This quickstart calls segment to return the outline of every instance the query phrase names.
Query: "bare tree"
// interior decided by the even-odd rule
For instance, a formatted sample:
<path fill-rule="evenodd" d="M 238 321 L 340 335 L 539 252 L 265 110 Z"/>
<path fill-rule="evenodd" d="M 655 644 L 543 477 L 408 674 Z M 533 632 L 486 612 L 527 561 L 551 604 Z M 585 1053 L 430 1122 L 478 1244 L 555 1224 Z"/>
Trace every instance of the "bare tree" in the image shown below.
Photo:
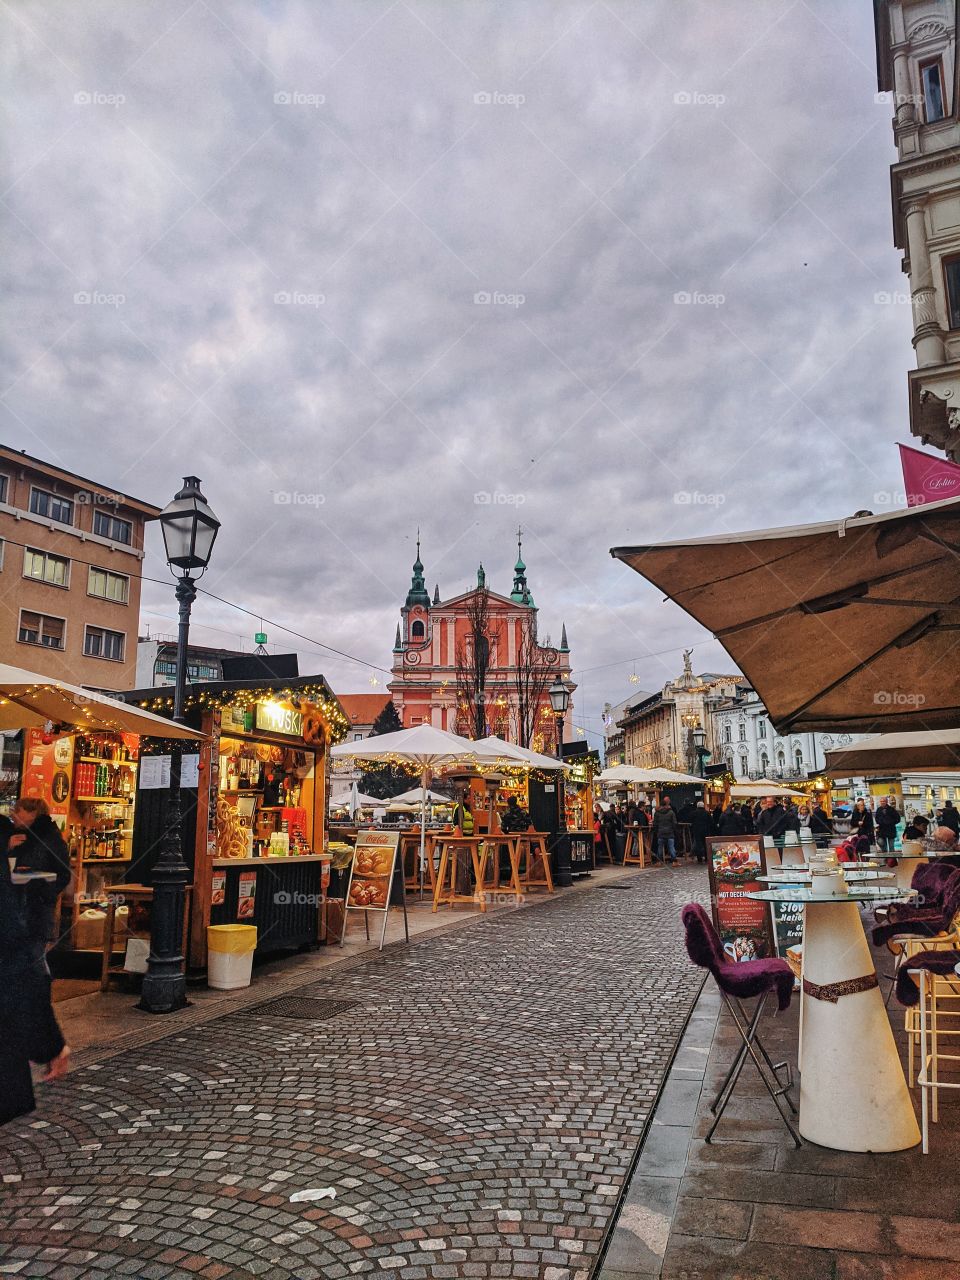
<path fill-rule="evenodd" d="M 517 700 L 517 725 L 519 745 L 530 748 L 538 728 L 538 719 L 545 695 L 559 667 L 559 652 L 550 646 L 548 636 L 542 646 L 537 637 L 536 615 L 532 611 L 520 621 L 517 649 L 514 688 Z"/>
<path fill-rule="evenodd" d="M 470 597 L 466 612 L 468 634 L 458 643 L 456 653 L 457 729 L 460 734 L 475 739 L 487 736 L 487 677 L 490 667 L 492 650 L 500 635 L 500 621 L 492 614 L 489 590 L 484 586 L 478 586 Z"/>

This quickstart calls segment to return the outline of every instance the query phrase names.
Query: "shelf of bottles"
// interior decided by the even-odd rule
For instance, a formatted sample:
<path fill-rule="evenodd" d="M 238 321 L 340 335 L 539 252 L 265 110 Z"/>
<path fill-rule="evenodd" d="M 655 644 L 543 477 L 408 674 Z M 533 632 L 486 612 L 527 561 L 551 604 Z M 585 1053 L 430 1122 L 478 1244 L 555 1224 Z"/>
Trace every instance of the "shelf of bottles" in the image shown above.
<path fill-rule="evenodd" d="M 129 861 L 132 847 L 132 810 L 136 790 L 137 764 L 135 753 L 124 739 L 113 735 L 78 735 L 76 740 L 73 776 L 73 798 L 78 808 L 79 821 L 73 824 L 69 833 L 70 852 L 86 865 Z"/>

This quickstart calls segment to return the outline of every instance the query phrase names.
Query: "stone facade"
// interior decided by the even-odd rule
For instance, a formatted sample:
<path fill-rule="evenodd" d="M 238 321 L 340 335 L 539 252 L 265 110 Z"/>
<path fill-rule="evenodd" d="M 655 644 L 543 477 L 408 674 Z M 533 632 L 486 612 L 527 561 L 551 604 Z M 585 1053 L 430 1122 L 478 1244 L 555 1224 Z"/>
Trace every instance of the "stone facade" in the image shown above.
<path fill-rule="evenodd" d="M 911 433 L 944 450 L 954 461 L 960 461 L 960 122 L 957 115 L 958 88 L 956 54 L 957 0 L 878 0 L 875 6 L 879 89 L 891 95 L 894 111 L 893 132 L 899 158 L 890 171 L 895 246 L 904 252 L 903 269 L 909 278 L 917 368 L 908 375 Z"/>
<path fill-rule="evenodd" d="M 679 678 L 666 684 L 662 690 L 632 705 L 619 723 L 624 735 L 623 763 L 643 768 L 667 768 L 681 772 L 698 773 L 698 763 L 693 734 L 700 729 L 705 733 L 704 760 L 716 756 L 716 743 L 714 735 L 715 710 L 733 696 L 743 680 L 742 676 L 711 673 L 694 676 L 688 652 L 685 656 L 684 671 Z"/>

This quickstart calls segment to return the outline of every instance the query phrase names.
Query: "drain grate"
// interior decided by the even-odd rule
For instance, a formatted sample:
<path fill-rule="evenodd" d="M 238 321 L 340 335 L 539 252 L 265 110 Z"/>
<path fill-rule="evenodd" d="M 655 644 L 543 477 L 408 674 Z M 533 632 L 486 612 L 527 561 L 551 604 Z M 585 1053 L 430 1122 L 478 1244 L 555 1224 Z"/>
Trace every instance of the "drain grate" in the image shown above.
<path fill-rule="evenodd" d="M 361 1001 L 353 1000 L 316 999 L 304 997 L 289 996 L 279 998 L 262 1005 L 244 1011 L 245 1016 L 279 1018 L 309 1021 L 318 1021 L 328 1019 L 360 1005 Z"/>

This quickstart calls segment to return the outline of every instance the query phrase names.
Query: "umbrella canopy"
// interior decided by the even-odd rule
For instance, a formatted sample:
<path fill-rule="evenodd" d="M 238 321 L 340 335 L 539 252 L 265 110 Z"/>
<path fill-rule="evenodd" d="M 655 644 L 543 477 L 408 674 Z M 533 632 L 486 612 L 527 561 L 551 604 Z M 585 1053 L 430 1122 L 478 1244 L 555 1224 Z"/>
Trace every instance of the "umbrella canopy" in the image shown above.
<path fill-rule="evenodd" d="M 569 771 L 570 766 L 564 764 L 555 757 L 549 756 L 507 741 L 495 735 L 475 741 L 474 746 L 481 749 L 485 752 L 496 753 L 500 764 L 511 767 L 516 766 L 546 770 L 560 770 Z"/>
<path fill-rule="evenodd" d="M 883 734 L 868 740 L 826 752 L 826 773 L 843 776 L 863 774 L 875 771 L 894 771 L 960 769 L 960 729 Z"/>
<path fill-rule="evenodd" d="M 428 789 L 420 787 L 411 789 L 392 798 L 389 804 L 414 804 L 419 806 L 425 799 L 427 804 L 442 804 L 451 805 L 456 802 L 449 797 Z"/>
<path fill-rule="evenodd" d="M 0 730 L 41 727 L 48 722 L 84 732 L 111 731 L 165 738 L 203 739 L 202 733 L 113 698 L 57 679 L 5 664 L 0 664 Z"/>
<path fill-rule="evenodd" d="M 650 771 L 654 782 L 666 784 L 686 784 L 705 785 L 705 779 L 699 776 L 687 774 L 663 768 L 655 768 Z"/>
<path fill-rule="evenodd" d="M 607 768 L 597 775 L 597 780 L 604 783 L 650 786 L 673 784 L 689 784 L 704 785 L 704 778 L 669 770 L 663 767 L 643 768 L 637 766 L 621 765 Z"/>
<path fill-rule="evenodd" d="M 957 724 L 960 691 L 960 503 L 957 498 L 889 514 L 656 545 L 613 548 L 611 555 L 623 560 L 713 632 L 759 694 L 778 732 L 840 728 L 854 730 L 950 728 Z"/>
<path fill-rule="evenodd" d="M 771 782 L 766 782 L 762 780 L 757 782 L 732 784 L 729 790 L 730 798 L 758 798 L 768 796 L 791 797 L 807 797 L 805 792 L 794 790 L 779 783 Z"/>
<path fill-rule="evenodd" d="M 447 764 L 470 763 L 494 763 L 497 757 L 490 752 L 485 752 L 479 744 L 429 725 L 421 725 L 387 734 L 372 736 L 359 741 L 341 743 L 330 750 L 333 757 L 347 757 L 361 760 L 404 761 L 424 769 L 436 769 Z"/>

